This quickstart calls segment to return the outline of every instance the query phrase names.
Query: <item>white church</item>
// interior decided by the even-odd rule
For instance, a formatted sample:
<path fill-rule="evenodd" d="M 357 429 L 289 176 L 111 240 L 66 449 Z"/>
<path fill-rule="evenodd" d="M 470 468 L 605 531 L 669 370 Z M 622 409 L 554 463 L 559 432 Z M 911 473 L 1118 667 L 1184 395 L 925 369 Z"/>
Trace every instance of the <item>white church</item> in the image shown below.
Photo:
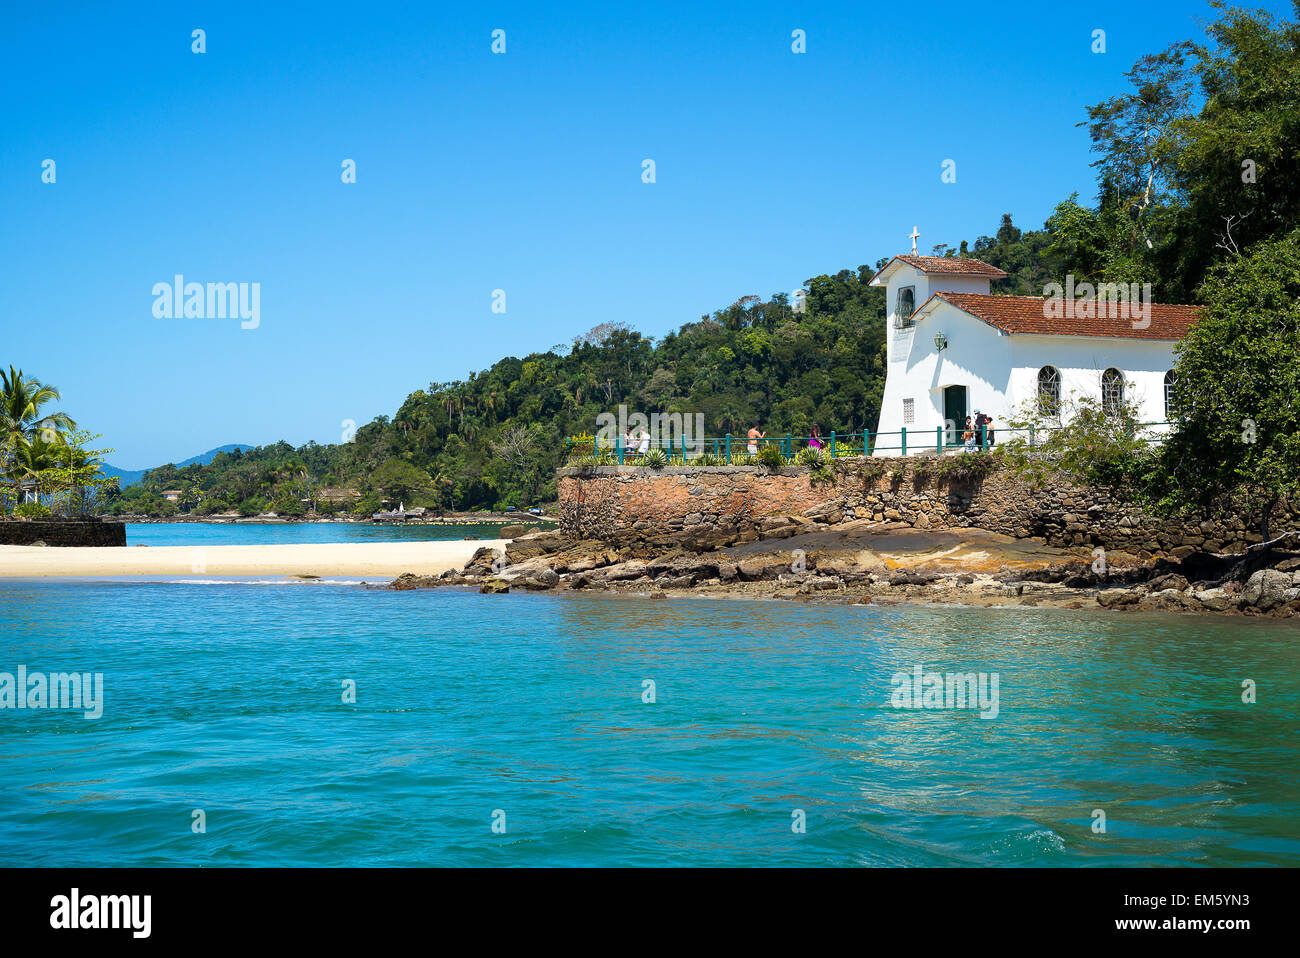
<path fill-rule="evenodd" d="M 1076 300 L 1073 288 L 1062 298 L 990 295 L 990 282 L 1007 274 L 978 259 L 916 255 L 914 228 L 912 254 L 896 256 L 870 280 L 870 286 L 885 286 L 887 298 L 887 373 L 874 456 L 900 455 L 905 429 L 907 454 L 936 452 L 941 436 L 945 452 L 958 450 L 967 416 L 974 420 L 977 410 L 994 418 L 990 427 L 1004 439 L 1010 421 L 1031 405 L 1045 411 L 1069 410 L 1071 398 L 1092 397 L 1108 409 L 1134 403 L 1143 424 L 1170 421 L 1175 346 L 1197 317 L 1197 307 L 1149 303 L 1123 286 L 1105 288 L 1103 298 Z"/>

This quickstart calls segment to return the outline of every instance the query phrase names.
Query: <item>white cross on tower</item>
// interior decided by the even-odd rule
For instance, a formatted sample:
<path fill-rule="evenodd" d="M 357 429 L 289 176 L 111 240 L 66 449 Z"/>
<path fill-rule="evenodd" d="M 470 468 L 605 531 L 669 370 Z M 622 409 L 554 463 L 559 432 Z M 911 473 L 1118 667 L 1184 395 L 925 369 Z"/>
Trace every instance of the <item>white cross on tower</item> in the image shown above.
<path fill-rule="evenodd" d="M 917 254 L 917 240 L 920 234 L 916 226 L 914 226 L 912 233 L 908 235 L 912 242 L 911 252 L 913 255 Z"/>

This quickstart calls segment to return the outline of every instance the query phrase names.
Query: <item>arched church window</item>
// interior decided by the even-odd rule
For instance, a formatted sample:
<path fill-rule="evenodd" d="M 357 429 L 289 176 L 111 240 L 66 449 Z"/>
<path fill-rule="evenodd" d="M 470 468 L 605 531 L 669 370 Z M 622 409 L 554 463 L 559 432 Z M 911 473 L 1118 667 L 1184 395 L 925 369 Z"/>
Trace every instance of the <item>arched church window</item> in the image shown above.
<path fill-rule="evenodd" d="M 1124 403 L 1124 376 L 1117 368 L 1106 369 L 1101 378 L 1102 394 L 1102 408 L 1105 415 L 1117 416 L 1122 412 Z"/>
<path fill-rule="evenodd" d="M 897 295 L 895 317 L 896 329 L 908 328 L 915 325 L 911 317 L 915 309 L 915 286 L 906 286 L 899 289 Z"/>
<path fill-rule="evenodd" d="M 1060 414 L 1061 380 L 1059 371 L 1056 367 L 1049 365 L 1041 368 L 1038 373 L 1037 382 L 1038 410 L 1040 415 L 1051 417 L 1055 417 Z"/>

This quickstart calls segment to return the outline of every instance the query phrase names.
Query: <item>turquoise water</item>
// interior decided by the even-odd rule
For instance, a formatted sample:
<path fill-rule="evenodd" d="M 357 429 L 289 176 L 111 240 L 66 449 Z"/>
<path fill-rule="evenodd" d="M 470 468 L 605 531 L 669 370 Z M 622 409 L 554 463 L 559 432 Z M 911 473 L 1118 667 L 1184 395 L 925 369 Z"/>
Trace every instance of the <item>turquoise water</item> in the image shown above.
<path fill-rule="evenodd" d="M 98 721 L 65 711 L 0 709 L 0 865 L 1300 865 L 1300 629 L 1283 622 L 1050 611 L 836 607 L 561 594 L 491 596 L 449 591 L 391 592 L 353 587 L 14 582 L 0 585 L 0 671 L 103 671 L 106 709 Z M 889 706 L 892 675 L 921 664 L 933 670 L 997 672 L 999 717 L 986 721 L 970 710 L 901 710 Z M 1241 680 L 1257 682 L 1258 705 L 1241 704 Z M 206 812 L 206 834 L 190 830 L 195 808 Z M 1092 833 L 1093 811 L 1106 813 L 1107 833 Z M 356 681 L 356 704 L 340 701 L 348 679 Z M 645 679 L 655 681 L 656 702 L 642 703 Z M 806 833 L 791 831 L 796 808 L 806 815 Z M 504 812 L 505 834 L 491 831 L 496 810 Z"/>
<path fill-rule="evenodd" d="M 494 539 L 506 523 L 487 523 L 467 525 L 404 525 L 336 522 L 314 523 L 184 523 L 126 523 L 127 545 L 132 546 L 264 545 L 279 544 L 368 542 L 463 539 L 467 538 Z"/>

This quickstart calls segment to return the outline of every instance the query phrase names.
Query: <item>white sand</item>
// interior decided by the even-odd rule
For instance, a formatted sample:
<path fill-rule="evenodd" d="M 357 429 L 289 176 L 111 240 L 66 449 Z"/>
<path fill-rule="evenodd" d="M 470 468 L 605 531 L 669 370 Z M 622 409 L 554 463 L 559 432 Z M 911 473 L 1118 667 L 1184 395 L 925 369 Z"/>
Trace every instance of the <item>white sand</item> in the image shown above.
<path fill-rule="evenodd" d="M 463 566 L 479 548 L 503 546 L 508 540 L 445 540 L 408 542 L 218 546 L 74 547 L 0 546 L 0 577 L 107 576 L 172 574 L 179 575 L 289 575 L 394 577 L 406 572 L 428 575 Z"/>

